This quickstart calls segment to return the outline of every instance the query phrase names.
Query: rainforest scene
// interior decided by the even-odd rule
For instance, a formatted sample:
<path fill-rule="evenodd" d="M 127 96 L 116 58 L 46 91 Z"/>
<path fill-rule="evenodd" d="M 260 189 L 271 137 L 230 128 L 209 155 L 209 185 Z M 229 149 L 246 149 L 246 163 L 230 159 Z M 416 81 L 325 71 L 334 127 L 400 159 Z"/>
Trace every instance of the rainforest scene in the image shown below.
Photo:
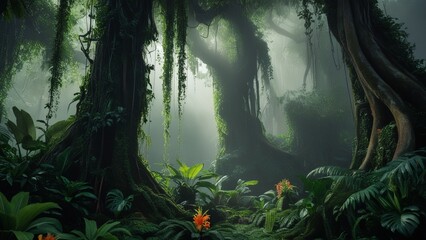
<path fill-rule="evenodd" d="M 273 240 L 426 239 L 426 154 L 426 1 L 422 0 L 0 0 L 0 240 Z"/>

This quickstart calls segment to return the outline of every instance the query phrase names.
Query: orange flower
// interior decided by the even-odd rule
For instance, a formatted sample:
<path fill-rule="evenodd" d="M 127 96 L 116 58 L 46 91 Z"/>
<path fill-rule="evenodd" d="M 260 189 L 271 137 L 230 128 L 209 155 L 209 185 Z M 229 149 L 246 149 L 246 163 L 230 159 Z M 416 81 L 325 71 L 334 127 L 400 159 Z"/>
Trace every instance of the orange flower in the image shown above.
<path fill-rule="evenodd" d="M 280 182 L 275 185 L 277 193 L 277 198 L 280 198 L 282 194 L 283 189 L 282 182 Z"/>
<path fill-rule="evenodd" d="M 38 240 L 56 240 L 55 236 L 50 234 L 49 232 L 44 238 L 42 234 L 38 235 Z"/>
<path fill-rule="evenodd" d="M 285 179 L 283 179 L 275 185 L 277 193 L 277 198 L 281 198 L 282 195 L 293 190 L 294 186 L 291 184 L 289 180 Z"/>
<path fill-rule="evenodd" d="M 196 210 L 196 214 L 193 217 L 193 221 L 197 230 L 200 232 L 201 232 L 203 228 L 208 229 L 210 228 L 210 224 L 209 219 L 210 221 L 210 215 L 207 215 L 207 211 L 203 213 L 201 207 L 200 207 Z"/>

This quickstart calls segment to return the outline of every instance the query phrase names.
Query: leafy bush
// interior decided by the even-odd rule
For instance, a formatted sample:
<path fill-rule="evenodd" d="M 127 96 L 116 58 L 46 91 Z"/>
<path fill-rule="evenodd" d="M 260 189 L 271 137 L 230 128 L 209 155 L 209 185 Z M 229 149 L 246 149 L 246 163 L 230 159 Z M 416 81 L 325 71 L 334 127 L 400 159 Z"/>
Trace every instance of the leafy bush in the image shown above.
<path fill-rule="evenodd" d="M 85 232 L 77 230 L 72 230 L 70 234 L 64 233 L 58 235 L 58 239 L 71 240 L 101 240 L 105 239 L 112 240 L 119 240 L 117 235 L 121 234 L 128 235 L 132 235 L 127 229 L 117 226 L 121 223 L 116 221 L 114 222 L 109 221 L 105 223 L 98 228 L 97 223 L 93 220 L 89 220 L 84 217 L 85 227 Z"/>
<path fill-rule="evenodd" d="M 47 217 L 38 217 L 44 212 L 51 209 L 58 208 L 60 206 L 53 202 L 37 203 L 28 204 L 29 198 L 29 192 L 21 192 L 12 197 L 10 203 L 5 196 L 0 191 L 0 239 L 10 239 L 13 234 L 17 240 L 24 240 L 33 239 L 34 234 L 51 232 L 49 233 L 56 233 L 62 230 L 62 227 L 59 221 L 53 218 Z"/>
<path fill-rule="evenodd" d="M 370 225 L 381 227 L 386 230 L 389 237 L 401 236 L 406 237 L 412 237 L 424 221 L 426 215 L 425 212 L 424 201 L 426 201 L 426 182 L 425 178 L 426 172 L 426 149 L 421 149 L 404 155 L 390 162 L 382 168 L 369 172 L 346 170 L 339 169 L 334 167 L 323 167 L 313 170 L 310 174 L 311 176 L 320 175 L 324 175 L 328 178 L 334 180 L 331 193 L 326 197 L 331 200 L 343 189 L 353 192 L 343 201 L 340 208 L 335 208 L 335 213 L 338 219 L 345 215 L 350 225 L 354 226 L 352 233 L 354 239 L 358 237 L 358 227 L 361 222 L 369 222 Z M 364 231 L 362 234 L 373 235 L 377 234 L 377 229 L 369 233 Z"/>
<path fill-rule="evenodd" d="M 52 198 L 56 201 L 66 210 L 70 211 L 74 216 L 76 209 L 80 214 L 87 215 L 89 214 L 88 207 L 98 198 L 93 194 L 93 190 L 91 186 L 89 186 L 87 182 L 72 181 L 67 178 L 63 176 L 59 176 L 57 180 L 58 180 L 53 186 L 49 188 L 44 188 L 52 194 Z"/>
<path fill-rule="evenodd" d="M 214 173 L 209 171 L 203 171 L 204 164 L 196 164 L 193 166 L 188 166 L 178 160 L 179 168 L 177 169 L 172 166 L 168 164 L 166 166 L 170 173 L 167 177 L 175 183 L 176 187 L 173 188 L 173 192 L 175 199 L 178 203 L 182 203 L 193 204 L 196 202 L 197 195 L 205 196 L 205 194 L 201 189 L 203 188 L 213 192 L 216 187 L 211 181 L 214 178 L 218 176 Z"/>

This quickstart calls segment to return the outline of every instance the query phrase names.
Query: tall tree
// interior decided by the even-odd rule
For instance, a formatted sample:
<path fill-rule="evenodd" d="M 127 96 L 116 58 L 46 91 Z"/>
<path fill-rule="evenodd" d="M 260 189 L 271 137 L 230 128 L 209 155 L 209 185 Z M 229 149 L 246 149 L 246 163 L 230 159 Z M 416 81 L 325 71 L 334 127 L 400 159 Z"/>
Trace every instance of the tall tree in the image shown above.
<path fill-rule="evenodd" d="M 142 162 L 138 155 L 138 132 L 142 118 L 146 120 L 151 93 L 148 75 L 150 67 L 143 58 L 146 45 L 155 39 L 157 33 L 153 17 L 153 1 L 101 0 L 98 7 L 96 23 L 98 24 L 95 57 L 83 89 L 77 113 L 77 119 L 69 129 L 66 136 L 45 156 L 44 161 L 53 161 L 56 157 L 67 149 L 71 149 L 73 159 L 77 164 L 72 169 L 79 172 L 78 178 L 91 182 L 99 196 L 103 196 L 110 188 L 117 188 L 126 193 L 136 193 L 135 208 L 152 218 L 166 217 L 176 215 L 181 211 L 171 202 L 165 192 L 155 180 Z"/>
<path fill-rule="evenodd" d="M 189 26 L 193 26 L 199 23 L 210 25 L 214 19 L 222 19 L 228 22 L 235 35 L 235 45 L 231 47 L 236 49 L 235 57 L 223 54 L 208 47 L 207 43 L 200 36 L 196 29 L 188 27 L 188 35 L 190 42 L 190 48 L 193 54 L 209 66 L 214 76 L 215 92 L 216 97 L 215 104 L 219 133 L 222 149 L 219 158 L 216 163 L 217 173 L 229 175 L 234 183 L 238 178 L 249 179 L 259 179 L 261 184 L 254 191 L 261 191 L 267 186 L 271 186 L 285 176 L 294 179 L 297 173 L 300 173 L 300 167 L 293 157 L 272 145 L 265 136 L 262 124 L 259 119 L 260 109 L 260 77 L 258 77 L 258 68 L 262 73 L 264 86 L 268 87 L 271 74 L 271 68 L 267 44 L 260 37 L 254 25 L 248 17 L 241 3 L 230 1 L 225 4 L 214 5 L 207 9 L 203 8 L 192 0 L 189 16 L 195 16 L 189 22 Z"/>
<path fill-rule="evenodd" d="M 372 120 L 368 146 L 363 159 L 355 159 L 352 165 L 353 168 L 367 169 L 373 167 L 377 167 L 378 163 L 373 161 L 380 137 L 394 137 L 392 136 L 381 136 L 382 130 L 394 121 L 396 127 L 395 142 L 395 147 L 388 159 L 384 159 L 385 162 L 395 159 L 403 153 L 425 145 L 424 114 L 426 110 L 426 89 L 425 85 L 426 73 L 424 66 L 421 61 L 415 60 L 413 56 L 413 46 L 407 42 L 405 33 L 400 30 L 400 26 L 391 18 L 384 15 L 377 5 L 377 1 L 357 1 L 340 0 L 336 1 L 325 1 L 325 11 L 330 29 L 344 50 L 347 62 L 353 73 L 354 84 L 358 86 L 359 99 L 365 99 L 370 107 Z M 358 129 L 362 124 L 362 114 L 357 114 Z M 358 135 L 358 141 L 362 137 Z M 363 101 L 358 101 L 361 105 Z"/>

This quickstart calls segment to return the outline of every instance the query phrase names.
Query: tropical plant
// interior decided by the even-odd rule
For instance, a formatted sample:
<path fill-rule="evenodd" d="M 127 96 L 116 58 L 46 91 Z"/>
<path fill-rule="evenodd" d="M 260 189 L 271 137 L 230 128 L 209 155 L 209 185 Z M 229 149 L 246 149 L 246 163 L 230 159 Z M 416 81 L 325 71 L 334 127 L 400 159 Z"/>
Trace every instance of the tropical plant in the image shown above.
<path fill-rule="evenodd" d="M 57 233 L 63 230 L 59 220 L 49 217 L 39 217 L 40 215 L 48 210 L 59 208 L 59 205 L 53 202 L 37 203 L 28 204 L 29 198 L 29 192 L 21 192 L 12 197 L 10 201 L 0 192 L 0 239 L 9 239 L 13 236 L 18 240 L 33 240 L 34 234 L 45 233 Z"/>
<path fill-rule="evenodd" d="M 251 180 L 247 181 L 239 179 L 235 188 L 236 189 L 230 190 L 221 190 L 220 193 L 225 196 L 223 198 L 225 202 L 225 205 L 237 207 L 246 207 L 250 206 L 256 197 L 251 195 L 248 195 L 251 191 L 249 187 L 253 186 L 258 184 L 258 180 Z"/>
<path fill-rule="evenodd" d="M 77 230 L 72 230 L 71 233 L 63 233 L 58 235 L 58 239 L 71 240 L 111 240 L 119 240 L 118 235 L 126 235 L 130 236 L 131 234 L 127 229 L 119 226 L 121 222 L 115 221 L 109 221 L 105 223 L 98 228 L 96 221 L 84 218 L 85 226 L 85 232 Z"/>
<path fill-rule="evenodd" d="M 335 212 L 337 219 L 343 215 L 347 216 L 349 223 L 355 226 L 352 234 L 355 239 L 358 233 L 357 228 L 361 221 L 365 221 L 388 230 L 387 234 L 395 234 L 406 237 L 412 237 L 421 224 L 425 216 L 425 207 L 424 207 L 426 184 L 425 176 L 426 174 L 426 149 L 421 149 L 403 155 L 397 159 L 390 162 L 382 168 L 369 172 L 345 170 L 340 170 L 334 167 L 323 167 L 312 171 L 310 175 L 326 175 L 326 178 L 334 180 L 331 193 L 327 198 L 332 200 L 343 188 L 348 189 L 352 192 Z M 376 231 L 368 234 L 374 235 Z"/>
<path fill-rule="evenodd" d="M 45 147 L 45 143 L 39 140 L 36 135 L 36 128 L 33 120 L 30 114 L 24 110 L 20 110 L 14 106 L 12 109 L 16 119 L 16 124 L 9 120 L 6 122 L 6 126 L 13 135 L 17 144 L 18 152 L 19 156 L 22 157 L 21 147 L 27 151 L 27 156 L 32 151 L 43 150 Z"/>
<path fill-rule="evenodd" d="M 173 181 L 177 185 L 173 189 L 173 193 L 177 202 L 182 203 L 195 204 L 197 195 L 204 195 L 206 194 L 200 190 L 203 188 L 213 192 L 216 187 L 211 181 L 218 176 L 212 172 L 207 170 L 203 171 L 204 164 L 201 163 L 190 166 L 187 165 L 178 160 L 179 168 L 177 169 L 168 164 L 166 166 L 170 173 L 167 177 Z"/>
<path fill-rule="evenodd" d="M 132 194 L 126 197 L 124 197 L 123 193 L 118 189 L 112 189 L 107 193 L 106 200 L 106 206 L 114 215 L 116 217 L 121 213 L 130 209 L 132 205 L 132 203 L 134 199 L 134 195 Z"/>
<path fill-rule="evenodd" d="M 212 227 L 206 230 L 201 233 L 196 227 L 194 223 L 189 221 L 183 220 L 170 219 L 163 222 L 159 224 L 160 231 L 158 231 L 156 235 L 161 239 L 176 240 L 200 239 L 221 240 L 228 239 L 232 240 L 232 232 L 236 230 L 229 224 L 224 224 Z M 226 234 L 230 237 L 225 237 Z"/>
<path fill-rule="evenodd" d="M 76 181 L 72 181 L 67 178 L 63 176 L 58 176 L 56 185 L 50 188 L 46 187 L 44 188 L 51 193 L 53 193 L 52 196 L 64 209 L 69 209 L 71 205 L 71 207 L 76 210 L 82 214 L 87 215 L 90 213 L 87 209 L 90 204 L 94 202 L 98 198 L 93 193 L 92 187 L 86 182 Z"/>

